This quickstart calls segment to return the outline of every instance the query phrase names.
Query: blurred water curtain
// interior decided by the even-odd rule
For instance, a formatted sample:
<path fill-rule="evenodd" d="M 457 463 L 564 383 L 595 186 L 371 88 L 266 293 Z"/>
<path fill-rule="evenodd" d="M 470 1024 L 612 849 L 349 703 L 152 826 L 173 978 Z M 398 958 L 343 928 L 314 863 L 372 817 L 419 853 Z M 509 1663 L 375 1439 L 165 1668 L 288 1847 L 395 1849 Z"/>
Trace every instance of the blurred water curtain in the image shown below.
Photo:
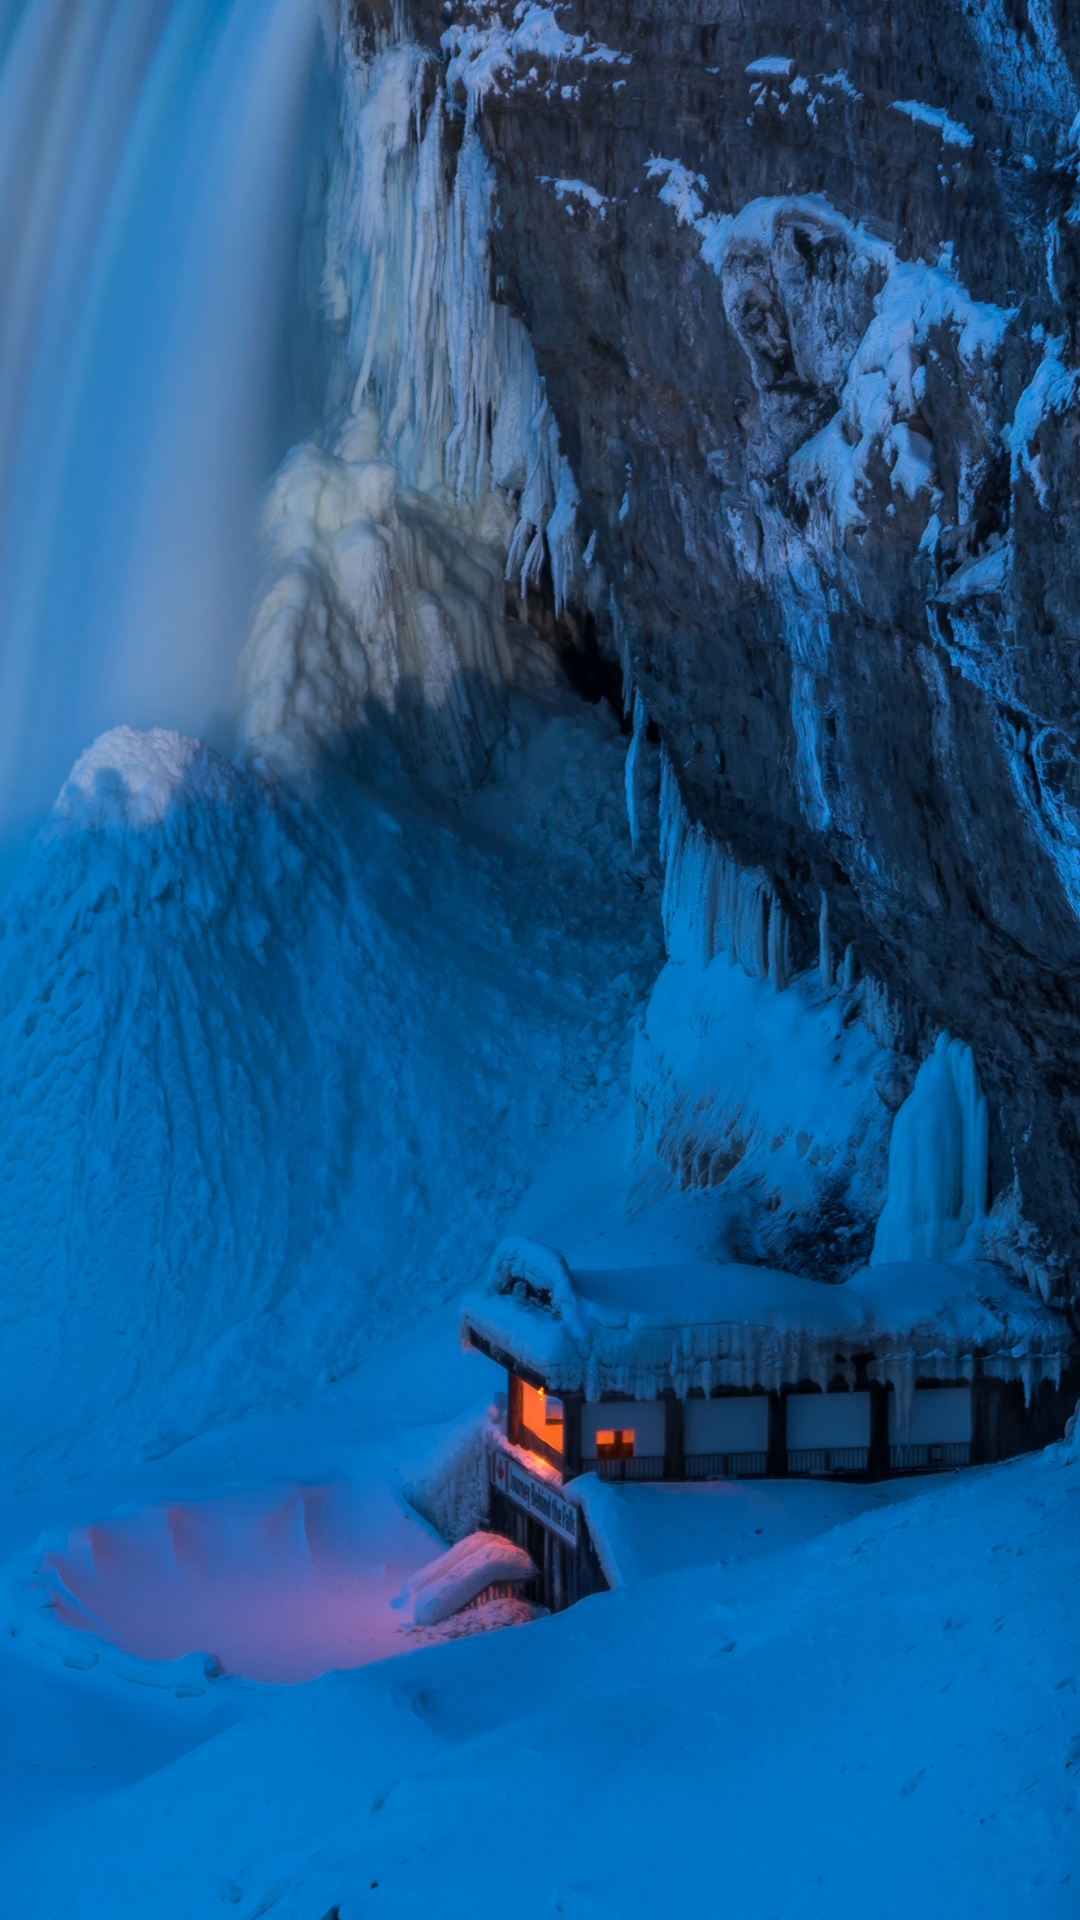
<path fill-rule="evenodd" d="M 303 238 L 318 161 L 319 82 L 337 35 L 324 0 L 0 0 L 0 836 L 47 809 L 72 759 L 98 731 L 118 723 L 167 725 L 205 734 L 230 710 L 251 585 L 257 491 L 296 428 Z"/>

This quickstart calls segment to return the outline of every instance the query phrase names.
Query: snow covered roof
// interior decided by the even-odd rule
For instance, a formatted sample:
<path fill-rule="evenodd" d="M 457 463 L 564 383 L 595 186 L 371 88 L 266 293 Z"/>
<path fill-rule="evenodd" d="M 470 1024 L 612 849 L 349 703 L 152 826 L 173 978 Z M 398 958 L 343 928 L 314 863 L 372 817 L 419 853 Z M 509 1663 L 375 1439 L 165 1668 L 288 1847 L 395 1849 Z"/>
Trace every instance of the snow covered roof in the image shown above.
<path fill-rule="evenodd" d="M 917 1378 L 971 1378 L 976 1372 L 1023 1381 L 1028 1393 L 1044 1379 L 1058 1381 L 1073 1344 L 1069 1326 L 989 1264 L 920 1261 L 868 1267 L 843 1285 L 831 1285 L 768 1269 L 697 1258 L 638 1267 L 570 1269 L 560 1252 L 535 1241 L 514 1238 L 498 1247 L 486 1287 L 465 1297 L 461 1328 L 466 1341 L 524 1366 L 557 1391 L 582 1391 L 593 1402 L 609 1391 L 649 1399 L 671 1386 L 682 1396 L 692 1388 L 774 1388 L 807 1380 L 824 1387 L 840 1373 L 854 1378 L 854 1356 L 864 1361 L 868 1378 L 892 1384 L 906 1397 Z"/>

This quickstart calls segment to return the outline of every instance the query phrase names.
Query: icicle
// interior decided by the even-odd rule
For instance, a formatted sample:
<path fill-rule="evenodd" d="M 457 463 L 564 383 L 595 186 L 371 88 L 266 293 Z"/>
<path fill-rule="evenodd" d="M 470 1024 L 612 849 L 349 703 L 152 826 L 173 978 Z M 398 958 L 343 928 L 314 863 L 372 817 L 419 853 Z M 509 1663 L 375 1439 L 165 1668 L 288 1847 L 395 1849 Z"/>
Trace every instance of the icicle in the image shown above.
<path fill-rule="evenodd" d="M 630 655 L 629 639 L 615 593 L 613 589 L 609 592 L 609 605 L 615 644 L 622 672 L 622 693 L 623 709 L 625 713 L 631 712 L 635 687 L 635 683 Z"/>
<path fill-rule="evenodd" d="M 626 757 L 624 778 L 628 821 L 633 853 L 638 853 L 640 842 L 640 827 L 638 797 L 638 782 L 641 750 L 647 726 L 647 715 L 644 701 L 639 691 L 635 691 L 633 699 L 633 730 Z"/>
<path fill-rule="evenodd" d="M 737 898 L 738 902 L 735 919 L 735 958 L 751 978 L 766 979 L 769 974 L 769 958 L 767 929 L 768 891 L 759 876 L 741 873 L 739 877 Z"/>
<path fill-rule="evenodd" d="M 774 989 L 779 992 L 788 986 L 790 979 L 790 934 L 787 915 L 777 903 L 773 902 L 769 916 L 768 929 L 768 974 Z"/>
<path fill-rule="evenodd" d="M 834 984 L 834 969 L 831 945 L 829 919 L 829 905 L 827 895 L 822 892 L 819 919 L 819 967 L 823 986 L 830 989 Z"/>
<path fill-rule="evenodd" d="M 867 1029 L 882 1046 L 890 1050 L 898 1046 L 899 1022 L 884 986 L 870 976 L 863 976 L 862 1019 Z"/>
<path fill-rule="evenodd" d="M 556 616 L 563 614 L 569 602 L 571 587 L 578 563 L 576 519 L 580 495 L 565 457 L 559 456 L 555 506 L 547 523 L 546 536 L 551 563 Z"/>
<path fill-rule="evenodd" d="M 846 947 L 841 977 L 841 988 L 844 993 L 851 993 L 854 989 L 856 982 L 856 959 L 854 946 L 850 944 Z"/>
<path fill-rule="evenodd" d="M 684 808 L 676 774 L 667 750 L 664 746 L 661 751 L 660 816 L 660 854 L 666 870 L 670 870 L 675 861 L 689 822 Z"/>

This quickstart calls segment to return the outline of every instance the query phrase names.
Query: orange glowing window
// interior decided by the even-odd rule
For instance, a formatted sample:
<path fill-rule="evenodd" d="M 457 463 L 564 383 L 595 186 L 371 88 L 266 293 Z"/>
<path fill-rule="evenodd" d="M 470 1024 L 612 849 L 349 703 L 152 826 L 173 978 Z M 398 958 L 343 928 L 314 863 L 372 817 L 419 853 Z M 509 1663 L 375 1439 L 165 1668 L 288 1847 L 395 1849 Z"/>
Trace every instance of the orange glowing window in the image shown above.
<path fill-rule="evenodd" d="M 634 1457 L 635 1429 L 616 1429 L 614 1430 L 598 1430 L 596 1437 L 597 1457 L 601 1459 L 628 1459 Z"/>
<path fill-rule="evenodd" d="M 563 1405 L 560 1399 L 523 1381 L 521 1385 L 521 1416 L 524 1444 L 528 1446 L 530 1434 L 550 1448 L 561 1453 L 563 1449 Z"/>

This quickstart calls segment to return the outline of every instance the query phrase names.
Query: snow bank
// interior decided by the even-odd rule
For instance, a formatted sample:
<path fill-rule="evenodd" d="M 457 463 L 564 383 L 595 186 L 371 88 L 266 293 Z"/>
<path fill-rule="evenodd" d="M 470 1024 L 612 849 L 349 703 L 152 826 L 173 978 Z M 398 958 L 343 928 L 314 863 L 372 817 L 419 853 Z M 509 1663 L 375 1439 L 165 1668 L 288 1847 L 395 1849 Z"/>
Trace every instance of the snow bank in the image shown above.
<path fill-rule="evenodd" d="M 381 1482 L 291 1487 L 121 1511 L 58 1538 L 39 1552 L 33 1570 L 13 1586 L 18 1608 L 12 1626 L 74 1665 L 89 1668 L 99 1662 L 131 1679 L 191 1696 L 225 1674 L 263 1682 L 293 1684 L 405 1650 L 394 1598 L 403 1576 L 424 1565 L 435 1537 Z"/>
<path fill-rule="evenodd" d="M 502 1536 L 486 1532 L 474 1532 L 411 1577 L 394 1603 L 398 1608 L 409 1607 L 414 1625 L 421 1627 L 437 1626 L 473 1602 L 487 1589 L 497 1584 L 520 1584 L 538 1577 L 538 1570 L 527 1551 Z"/>
<path fill-rule="evenodd" d="M 851 1488 L 798 1488 L 832 1507 L 837 1526 L 755 1561 L 762 1539 L 780 1547 L 783 1528 L 768 1517 L 722 1527 L 726 1566 L 706 1559 L 657 1581 L 629 1577 L 622 1594 L 596 1596 L 532 1634 L 478 1638 L 424 1655 L 408 1669 L 390 1662 L 261 1701 L 247 1723 L 116 1790 L 52 1807 L 48 1825 L 15 1834 L 0 1862 L 0 1905 L 21 1920 L 147 1912 L 156 1920 L 265 1909 L 307 1917 L 377 1908 L 371 1882 L 391 1913 L 468 1920 L 500 1909 L 523 1876 L 523 1833 L 544 1836 L 529 1858 L 525 1911 L 652 1919 L 658 1911 L 695 1913 L 721 1861 L 730 1911 L 805 1920 L 862 1920 L 871 1884 L 880 1920 L 983 1912 L 1075 1920 L 1077 1711 L 1080 1470 L 1063 1447 L 998 1469 L 943 1477 L 914 1497 L 843 1519 Z"/>
<path fill-rule="evenodd" d="M 761 1483 L 726 1481 L 698 1484 L 621 1483 L 604 1481 L 588 1473 L 572 1483 L 572 1497 L 583 1510 L 606 1578 L 612 1588 L 636 1585 L 690 1567 L 712 1568 L 716 1573 L 788 1551 L 860 1516 L 912 1496 L 911 1481 L 874 1485 L 798 1481 Z"/>
<path fill-rule="evenodd" d="M 135 832 L 165 825 L 171 811 L 189 805 L 229 809 L 236 805 L 241 784 L 231 766 L 205 745 L 172 731 L 155 729 L 143 734 L 122 726 L 97 740 L 77 761 L 55 803 L 50 832 L 84 831 Z"/>

